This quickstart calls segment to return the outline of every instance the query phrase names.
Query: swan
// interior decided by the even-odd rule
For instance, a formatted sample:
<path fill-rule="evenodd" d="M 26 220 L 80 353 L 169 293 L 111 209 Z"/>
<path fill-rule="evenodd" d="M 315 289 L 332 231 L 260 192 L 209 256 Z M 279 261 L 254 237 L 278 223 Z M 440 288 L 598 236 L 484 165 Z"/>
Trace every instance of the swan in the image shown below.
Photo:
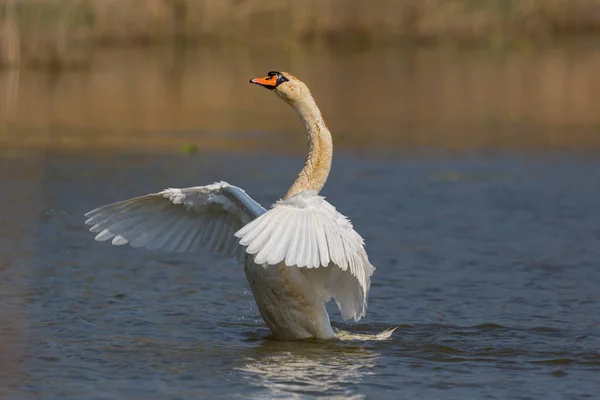
<path fill-rule="evenodd" d="M 329 339 L 336 337 L 325 304 L 332 299 L 336 302 L 343 319 L 358 321 L 366 314 L 371 277 L 375 270 L 368 257 L 362 237 L 355 231 L 351 222 L 319 194 L 329 176 L 332 160 L 332 136 L 307 86 L 291 73 L 272 71 L 265 77 L 251 79 L 250 83 L 264 87 L 275 93 L 299 114 L 308 135 L 309 149 L 305 165 L 284 197 L 267 210 L 250 197 L 244 190 L 225 182 L 180 189 L 171 188 L 155 193 L 99 207 L 85 214 L 91 232 L 97 233 L 96 241 L 111 240 L 112 244 L 180 252 L 194 252 L 210 250 L 236 258 L 242 264 L 261 316 L 276 340 Z M 380 339 L 389 337 L 388 331 L 375 336 Z"/>

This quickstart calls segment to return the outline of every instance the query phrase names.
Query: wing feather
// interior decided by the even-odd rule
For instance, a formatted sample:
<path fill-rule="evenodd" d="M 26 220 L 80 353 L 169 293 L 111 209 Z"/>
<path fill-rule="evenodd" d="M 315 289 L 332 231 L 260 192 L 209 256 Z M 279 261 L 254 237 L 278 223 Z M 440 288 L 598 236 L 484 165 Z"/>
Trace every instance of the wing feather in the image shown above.
<path fill-rule="evenodd" d="M 255 258 L 255 262 L 259 264 L 268 263 L 269 257 L 272 261 L 277 259 L 276 254 L 277 246 L 280 242 L 281 234 L 285 227 L 285 218 L 286 210 L 281 210 L 280 214 L 277 220 L 282 222 L 277 224 L 272 225 L 272 232 L 270 232 L 265 229 L 268 233 L 265 238 L 264 245 L 260 251 L 256 254 Z"/>
<path fill-rule="evenodd" d="M 115 238 L 120 238 L 122 244 L 132 243 L 133 239 L 138 237 L 145 232 L 147 226 L 151 223 L 152 219 L 148 216 L 149 217 L 142 217 L 137 224 L 133 224 L 130 228 L 115 236 Z M 116 231 L 116 230 L 113 226 L 111 230 Z M 115 244 L 113 238 L 113 244 Z M 127 236 L 129 239 L 128 241 Z"/>
<path fill-rule="evenodd" d="M 221 254 L 225 254 L 223 250 L 227 242 L 227 240 L 233 233 L 230 226 L 225 218 L 222 218 L 221 221 L 222 229 L 220 230 L 219 237 L 214 246 L 212 250 L 216 252 Z"/>
<path fill-rule="evenodd" d="M 135 248 L 148 246 L 147 245 L 151 242 L 158 236 L 162 234 L 164 227 L 165 221 L 165 217 L 164 213 L 155 213 L 145 223 L 140 225 L 131 235 L 130 245 Z"/>
<path fill-rule="evenodd" d="M 304 191 L 288 199 L 277 202 L 270 210 L 235 233 L 248 254 L 253 255 L 255 263 L 275 265 L 283 261 L 288 266 L 311 269 L 322 268 L 326 270 L 325 276 L 317 273 L 305 275 L 311 278 L 315 287 L 321 287 L 329 297 L 334 298 L 345 320 L 353 317 L 356 321 L 366 314 L 367 297 L 370 286 L 370 279 L 375 269 L 370 263 L 364 245 L 364 241 L 354 229 L 350 221 L 314 191 Z"/>
<path fill-rule="evenodd" d="M 189 252 L 197 252 L 201 247 L 202 249 L 202 243 L 204 236 L 204 232 L 205 232 L 207 228 L 207 224 L 205 219 L 203 217 L 202 221 L 202 225 L 198 229 L 196 237 L 194 237 L 191 243 L 189 248 Z"/>
<path fill-rule="evenodd" d="M 288 225 L 287 234 L 289 237 L 287 245 L 283 250 L 285 253 L 285 264 L 288 266 L 294 266 L 299 264 L 297 262 L 298 258 L 298 253 L 300 244 L 301 230 L 296 228 L 297 221 L 293 220 L 299 216 L 295 216 L 292 212 L 286 223 Z"/>
<path fill-rule="evenodd" d="M 147 244 L 146 247 L 151 250 L 156 250 L 160 249 L 165 248 L 169 240 L 169 236 L 173 234 L 173 228 L 175 228 L 179 220 L 174 210 L 170 209 L 165 214 L 165 223 L 161 226 L 162 230 L 159 234 L 154 237 L 154 239 Z"/>
<path fill-rule="evenodd" d="M 299 231 L 298 236 L 299 236 L 298 249 L 296 255 L 296 265 L 299 267 L 305 267 L 306 263 L 305 257 L 306 255 L 306 249 L 307 245 L 306 240 L 307 239 L 306 234 L 306 213 L 299 213 L 297 217 L 298 223 L 296 228 Z"/>
<path fill-rule="evenodd" d="M 116 235 L 114 233 L 106 229 L 105 229 L 99 233 L 99 234 L 95 236 L 95 240 L 99 241 L 103 241 L 111 239 Z"/>
<path fill-rule="evenodd" d="M 125 204 L 115 207 L 111 207 L 111 205 L 102 207 L 99 210 L 105 209 L 102 213 L 96 213 L 85 222 L 89 225 L 95 225 L 89 230 L 92 232 L 99 232 L 106 229 L 116 223 L 123 222 L 138 215 L 140 209 L 144 210 L 144 215 L 152 211 L 158 211 L 159 207 L 155 205 L 150 204 L 143 198 L 129 205 Z"/>
<path fill-rule="evenodd" d="M 235 234 L 240 240 L 240 244 L 245 245 L 252 244 L 256 243 L 254 247 L 263 246 L 264 244 L 264 240 L 266 240 L 270 230 L 269 221 L 273 215 L 272 214 L 264 216 L 266 217 L 260 219 L 259 223 L 250 225 L 250 223 Z M 247 232 L 241 236 L 240 232 Z"/>
<path fill-rule="evenodd" d="M 281 219 L 286 223 L 280 223 L 281 231 L 278 238 L 274 237 L 272 238 L 273 246 L 269 253 L 269 256 L 266 262 L 272 265 L 278 262 L 277 260 L 285 259 L 288 246 L 290 242 L 291 236 L 293 232 L 291 227 L 287 222 L 290 213 L 285 209 L 285 214 L 281 217 L 286 217 Z"/>
<path fill-rule="evenodd" d="M 212 250 L 216 252 L 221 254 L 225 254 L 224 249 L 227 244 L 227 240 L 231 234 L 232 234 L 230 225 L 224 220 L 221 221 L 223 227 L 220 232 L 219 237 L 215 246 Z"/>
<path fill-rule="evenodd" d="M 267 211 L 241 189 L 224 182 L 218 182 L 211 185 L 181 189 L 167 189 L 160 192 L 103 206 L 88 212 L 85 223 L 91 226 L 90 231 L 98 234 L 94 237 L 98 241 L 110 240 L 113 245 L 123 245 L 128 243 L 133 247 L 143 247 L 168 251 L 178 251 L 195 252 L 203 249 L 216 251 L 222 254 L 239 258 L 244 254 L 244 249 L 240 246 L 234 233 Z"/>
<path fill-rule="evenodd" d="M 161 247 L 164 251 L 172 252 L 176 249 L 178 245 L 181 240 L 181 236 L 185 229 L 185 226 L 188 221 L 184 218 L 177 218 L 167 234 L 164 235 L 163 239 L 164 241 Z"/>
<path fill-rule="evenodd" d="M 328 265 L 330 260 L 329 253 L 326 236 L 325 229 L 326 221 L 325 223 L 320 215 L 319 220 L 315 225 L 315 232 L 318 245 L 318 251 L 319 259 L 317 262 L 317 266 L 322 265 Z"/>
<path fill-rule="evenodd" d="M 171 244 L 171 251 L 178 252 L 183 252 L 186 250 L 182 250 L 187 242 L 189 242 L 191 235 L 192 231 L 197 227 L 197 222 L 193 219 L 184 219 L 185 223 L 184 223 L 179 227 L 177 236 L 173 240 Z"/>
<path fill-rule="evenodd" d="M 190 250 L 190 246 L 200 228 L 196 221 L 191 220 L 193 221 L 189 221 L 186 232 L 183 235 L 182 241 L 180 242 L 179 247 L 175 250 L 178 252 L 187 252 Z"/>
<path fill-rule="evenodd" d="M 242 247 L 241 249 L 238 245 L 238 239 L 234 235 L 235 230 L 232 226 L 232 229 L 228 238 L 226 244 L 224 248 L 224 254 L 231 255 L 233 255 L 236 248 L 238 251 L 236 252 L 243 255 L 245 253 Z"/>
<path fill-rule="evenodd" d="M 214 221 L 214 227 L 208 239 L 208 249 L 213 250 L 215 249 L 219 242 L 221 234 L 222 234 L 224 226 L 223 222 L 220 217 L 219 219 L 215 218 Z"/>
<path fill-rule="evenodd" d="M 313 259 L 316 243 L 313 236 L 314 232 L 314 220 L 311 214 L 306 213 L 305 216 L 306 220 L 305 225 L 305 258 L 307 268 L 312 268 L 317 266 L 313 266 Z"/>
<path fill-rule="evenodd" d="M 342 251 L 342 246 L 341 237 L 334 232 L 334 226 L 330 224 L 323 224 L 326 232 L 326 238 L 328 243 L 328 247 L 330 254 L 331 261 L 343 270 L 345 269 L 343 264 Z"/>

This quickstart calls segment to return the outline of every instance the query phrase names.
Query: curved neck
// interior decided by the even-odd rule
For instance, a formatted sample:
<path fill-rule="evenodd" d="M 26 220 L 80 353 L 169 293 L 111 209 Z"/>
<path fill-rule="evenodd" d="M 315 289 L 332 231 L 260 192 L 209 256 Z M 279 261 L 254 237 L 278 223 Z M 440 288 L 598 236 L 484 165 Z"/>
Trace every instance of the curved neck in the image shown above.
<path fill-rule="evenodd" d="M 308 136 L 309 148 L 307 159 L 304 167 L 293 184 L 288 191 L 285 197 L 287 199 L 304 190 L 316 190 L 318 194 L 324 186 L 330 171 L 332 159 L 333 148 L 331 135 L 319 110 L 312 96 L 309 93 L 300 100 L 291 105 L 297 112 L 300 116 L 304 124 Z"/>

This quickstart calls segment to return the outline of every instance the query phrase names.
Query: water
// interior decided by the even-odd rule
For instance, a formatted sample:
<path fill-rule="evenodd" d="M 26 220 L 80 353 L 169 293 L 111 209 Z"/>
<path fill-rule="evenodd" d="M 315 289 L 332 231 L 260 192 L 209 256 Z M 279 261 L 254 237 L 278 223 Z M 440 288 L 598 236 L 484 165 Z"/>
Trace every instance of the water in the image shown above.
<path fill-rule="evenodd" d="M 99 205 L 166 188 L 210 183 L 220 178 L 243 187 L 262 204 L 269 205 L 284 193 L 302 163 L 302 157 L 239 152 L 207 151 L 192 156 L 139 153 L 93 153 L 82 155 L 49 151 L 42 154 L 6 156 L 0 161 L 1 242 L 0 391 L 5 398 L 85 399 L 306 398 L 310 397 L 416 399 L 594 398 L 600 390 L 600 326 L 600 294 L 598 290 L 600 167 L 599 159 L 578 154 L 503 152 L 494 154 L 422 155 L 338 152 L 324 195 L 352 220 L 366 240 L 370 257 L 376 267 L 367 317 L 354 325 L 343 324 L 335 307 L 329 308 L 336 327 L 356 332 L 371 333 L 399 325 L 392 339 L 384 342 L 278 342 L 266 339 L 268 332 L 259 315 L 239 264 L 210 254 L 169 254 L 96 243 L 84 225 L 83 213 Z"/>
<path fill-rule="evenodd" d="M 531 399 L 594 398 L 600 391 L 600 294 L 598 290 L 600 249 L 600 162 L 599 157 L 600 52 L 596 42 L 583 45 L 500 53 L 471 49 L 377 49 L 356 53 L 297 48 L 283 50 L 238 48 L 116 50 L 96 54 L 90 69 L 53 74 L 29 70 L 0 72 L 0 397 L 14 399 L 181 399 L 216 398 Z M 278 342 L 266 339 L 268 332 L 259 315 L 240 265 L 212 254 L 170 254 L 95 243 L 82 215 L 97 206 L 170 187 L 184 187 L 224 180 L 240 186 L 266 207 L 284 194 L 302 165 L 306 140 L 296 115 L 275 96 L 246 82 L 272 69 L 289 70 L 308 82 L 332 130 L 336 147 L 332 175 L 323 193 L 343 213 L 349 216 L 365 239 L 375 271 L 367 317 L 355 325 L 344 324 L 334 306 L 329 308 L 335 327 L 358 333 L 375 333 L 398 325 L 392 340 L 381 342 Z M 198 154 L 182 154 L 183 145 L 197 145 Z"/>
<path fill-rule="evenodd" d="M 358 53 L 330 52 L 300 48 L 284 49 L 237 47 L 182 49 L 115 50 L 96 54 L 89 70 L 67 71 L 61 74 L 48 74 L 36 70 L 0 71 L 0 148 L 23 149 L 53 148 L 87 152 L 90 148 L 177 151 L 182 145 L 193 143 L 204 149 L 251 149 L 294 152 L 305 147 L 305 137 L 296 133 L 302 128 L 292 110 L 266 91 L 249 84 L 248 80 L 275 69 L 290 72 L 307 82 L 326 118 L 338 148 L 406 148 L 439 147 L 458 149 L 472 148 L 545 149 L 600 148 L 600 73 L 600 41 L 584 45 L 506 52 L 428 48 L 398 50 L 392 47 Z"/>

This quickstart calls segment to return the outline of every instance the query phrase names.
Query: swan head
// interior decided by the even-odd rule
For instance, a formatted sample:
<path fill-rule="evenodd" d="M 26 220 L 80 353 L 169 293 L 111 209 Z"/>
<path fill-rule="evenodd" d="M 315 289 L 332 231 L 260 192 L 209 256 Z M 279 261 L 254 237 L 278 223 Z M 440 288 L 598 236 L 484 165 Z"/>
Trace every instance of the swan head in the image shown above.
<path fill-rule="evenodd" d="M 306 95 L 310 93 L 308 88 L 304 83 L 294 76 L 286 72 L 270 71 L 267 76 L 264 77 L 251 79 L 250 83 L 259 85 L 273 91 L 281 98 L 289 104 L 294 105 L 305 98 Z"/>

